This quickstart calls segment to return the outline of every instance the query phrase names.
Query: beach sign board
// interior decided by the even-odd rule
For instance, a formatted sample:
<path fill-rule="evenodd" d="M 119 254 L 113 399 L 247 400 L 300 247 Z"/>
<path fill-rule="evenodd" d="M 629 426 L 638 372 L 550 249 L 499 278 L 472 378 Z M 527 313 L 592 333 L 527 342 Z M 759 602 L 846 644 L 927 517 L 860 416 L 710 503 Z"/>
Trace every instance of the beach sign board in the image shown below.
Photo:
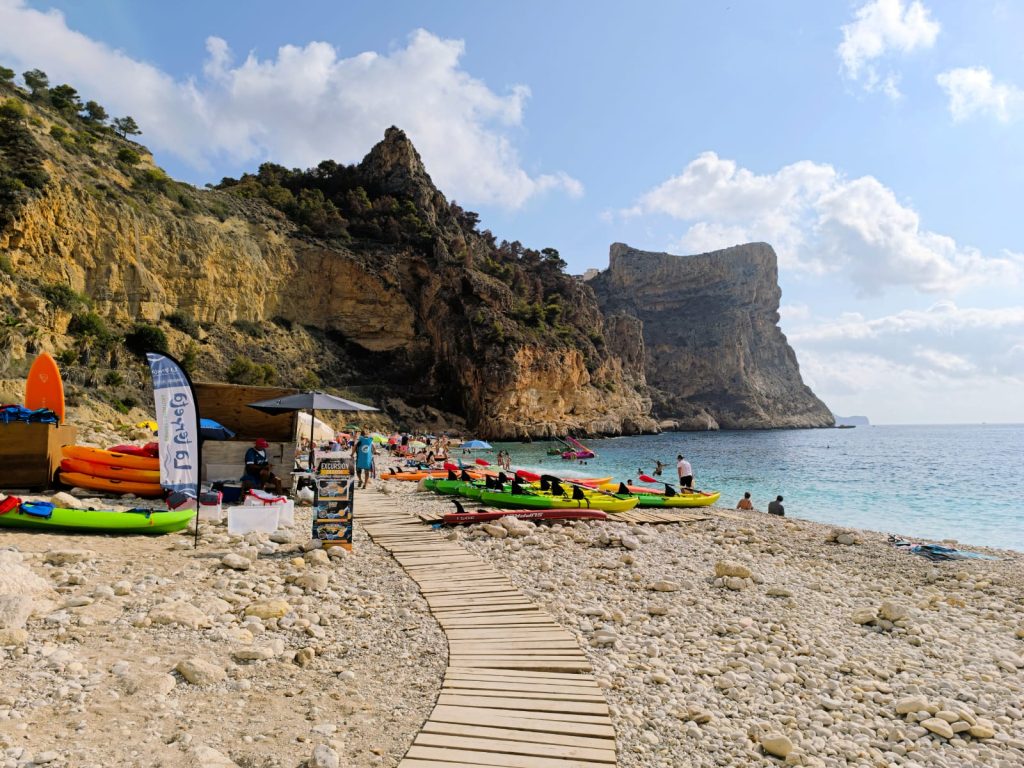
<path fill-rule="evenodd" d="M 146 354 L 153 380 L 156 420 L 158 424 L 160 484 L 164 489 L 181 492 L 193 498 L 198 496 L 201 461 L 200 457 L 199 422 L 196 400 L 190 380 L 181 367 L 171 358 L 163 354 L 150 352 Z"/>
<path fill-rule="evenodd" d="M 348 459 L 324 459 L 317 465 L 314 490 L 314 512 L 312 526 L 312 538 L 322 542 L 323 547 L 340 546 L 349 551 L 352 549 L 352 515 L 354 504 L 355 478 L 351 476 Z"/>

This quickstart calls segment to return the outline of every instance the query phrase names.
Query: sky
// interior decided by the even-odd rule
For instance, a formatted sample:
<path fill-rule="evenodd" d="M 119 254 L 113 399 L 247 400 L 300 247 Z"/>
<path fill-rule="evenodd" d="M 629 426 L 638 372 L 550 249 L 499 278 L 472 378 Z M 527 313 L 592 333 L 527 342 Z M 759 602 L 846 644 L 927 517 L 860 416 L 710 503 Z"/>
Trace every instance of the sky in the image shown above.
<path fill-rule="evenodd" d="M 481 226 L 506 239 L 559 250 L 572 272 L 605 267 L 611 242 L 687 256 L 752 240 L 770 242 L 778 253 L 782 328 L 796 351 L 805 381 L 839 415 L 866 415 L 875 423 L 1024 422 L 1024 46 L 1024 0 L 835 0 L 729 0 L 713 3 L 652 0 L 641 4 L 594 1 L 492 3 L 466 2 L 176 2 L 0 0 L 0 65 L 46 70 L 52 83 L 67 82 L 114 114 L 135 116 L 158 163 L 174 176 L 199 186 L 250 171 L 266 161 L 307 168 L 326 158 L 356 163 L 393 123 L 406 130 L 442 192 L 481 215 Z"/>

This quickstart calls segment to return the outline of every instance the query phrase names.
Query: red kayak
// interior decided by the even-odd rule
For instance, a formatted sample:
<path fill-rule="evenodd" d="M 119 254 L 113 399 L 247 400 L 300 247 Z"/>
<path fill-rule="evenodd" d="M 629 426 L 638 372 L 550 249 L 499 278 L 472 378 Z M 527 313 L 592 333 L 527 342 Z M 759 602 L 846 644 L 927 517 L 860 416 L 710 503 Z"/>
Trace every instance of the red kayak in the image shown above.
<path fill-rule="evenodd" d="M 603 520 L 607 519 L 607 515 L 604 511 L 581 509 L 547 509 L 543 510 L 481 510 L 477 512 L 467 512 L 448 514 L 442 518 L 442 522 L 447 525 L 469 524 L 492 521 L 505 517 L 511 517 L 527 520 L 567 520 L 580 519 Z"/>

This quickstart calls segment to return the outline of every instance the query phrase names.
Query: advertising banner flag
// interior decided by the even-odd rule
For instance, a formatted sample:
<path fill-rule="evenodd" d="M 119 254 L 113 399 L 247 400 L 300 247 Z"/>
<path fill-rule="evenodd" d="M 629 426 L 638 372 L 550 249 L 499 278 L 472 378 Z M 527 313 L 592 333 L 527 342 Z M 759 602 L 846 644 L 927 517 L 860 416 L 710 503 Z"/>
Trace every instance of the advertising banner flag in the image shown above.
<path fill-rule="evenodd" d="M 178 363 L 167 355 L 149 352 L 146 354 L 153 380 L 155 407 L 158 426 L 160 473 L 160 483 L 163 488 L 196 498 L 200 481 L 201 466 L 199 420 L 198 408 L 190 379 Z"/>

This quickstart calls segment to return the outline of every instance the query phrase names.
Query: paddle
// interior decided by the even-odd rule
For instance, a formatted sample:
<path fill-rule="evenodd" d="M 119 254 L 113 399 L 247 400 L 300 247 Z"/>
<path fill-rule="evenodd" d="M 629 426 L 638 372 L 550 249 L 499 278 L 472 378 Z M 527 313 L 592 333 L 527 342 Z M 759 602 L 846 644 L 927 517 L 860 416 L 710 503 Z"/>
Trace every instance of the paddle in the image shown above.
<path fill-rule="evenodd" d="M 601 494 L 610 496 L 617 499 L 623 500 L 624 496 L 595 487 L 570 479 L 561 479 L 552 475 L 543 475 L 542 478 L 559 483 L 563 483 Z"/>
<path fill-rule="evenodd" d="M 671 484 L 667 483 L 668 482 L 658 480 L 646 474 L 643 474 L 638 477 L 643 482 L 661 484 L 671 488 Z M 690 488 L 681 487 L 680 491 L 684 493 L 689 493 L 707 496 L 713 495 L 711 493 Z"/>

